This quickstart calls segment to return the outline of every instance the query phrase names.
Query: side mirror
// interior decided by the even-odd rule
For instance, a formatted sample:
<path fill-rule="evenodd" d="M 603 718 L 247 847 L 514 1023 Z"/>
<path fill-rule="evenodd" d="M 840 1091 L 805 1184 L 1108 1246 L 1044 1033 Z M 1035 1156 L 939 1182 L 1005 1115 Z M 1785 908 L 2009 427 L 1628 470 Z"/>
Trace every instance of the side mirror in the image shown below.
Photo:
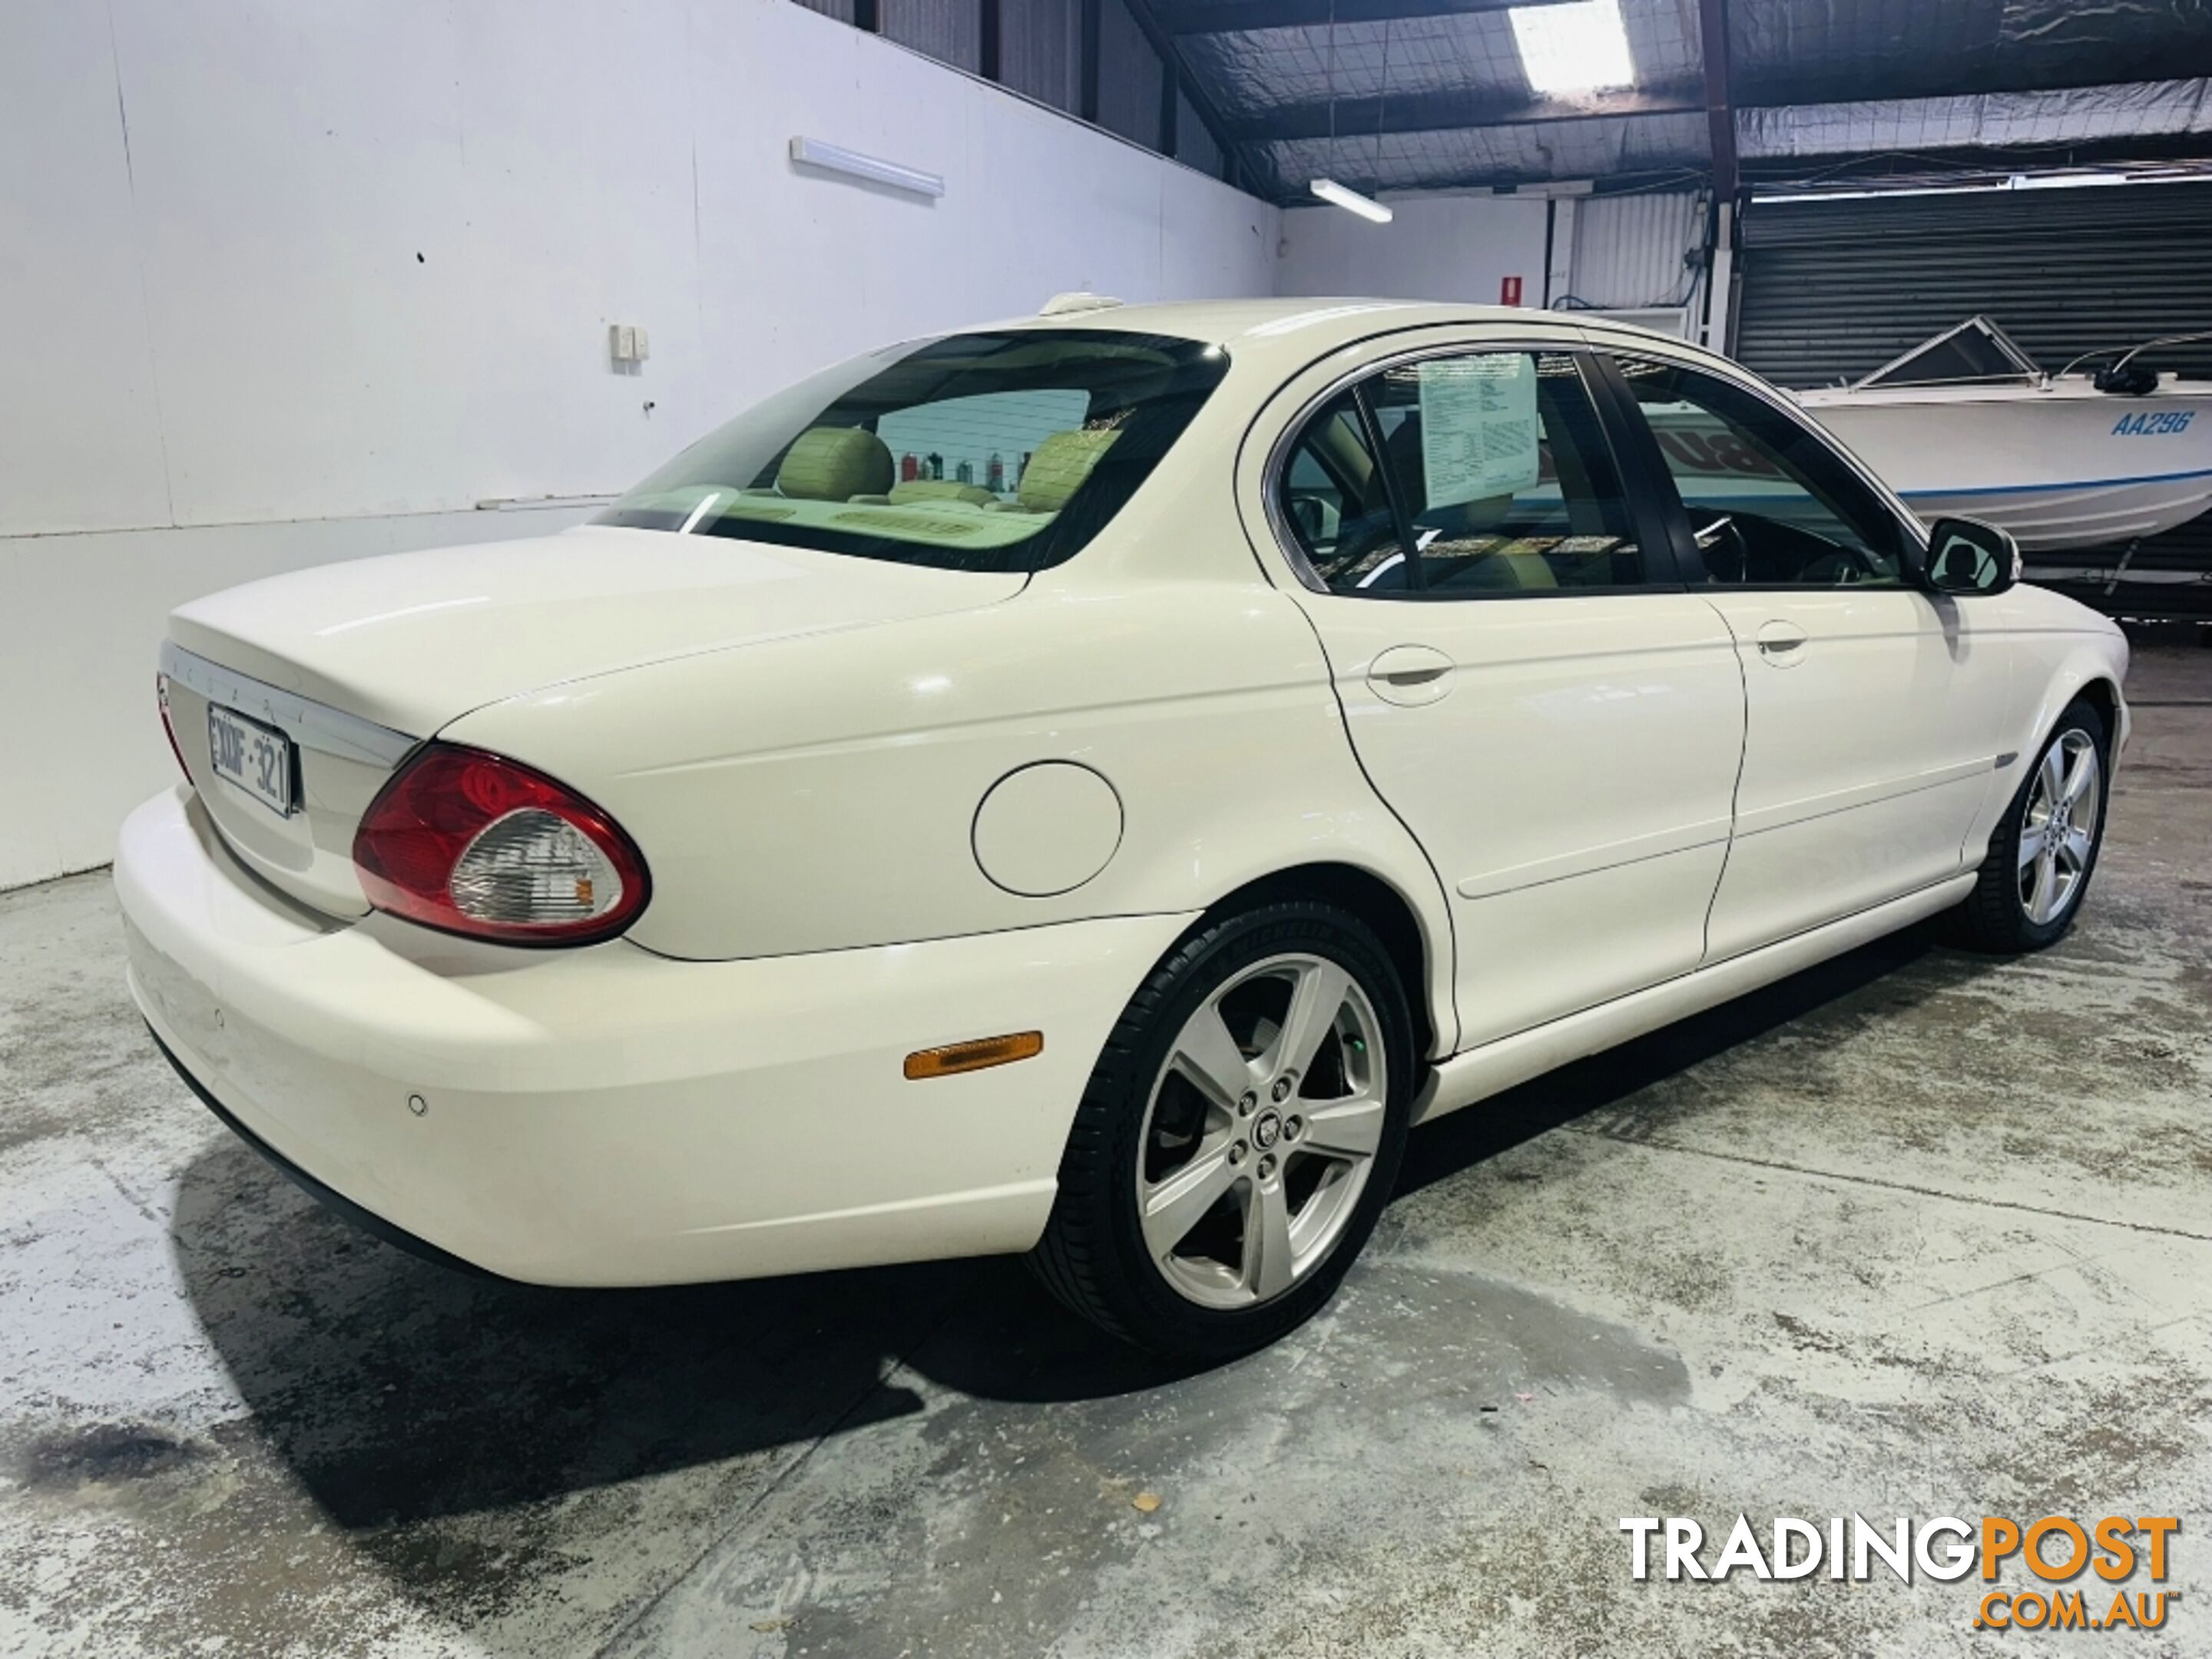
<path fill-rule="evenodd" d="M 2005 592 L 2021 579 L 2022 562 L 2018 545 L 2010 533 L 1992 525 L 1966 518 L 1948 517 L 1936 520 L 1930 528 L 1925 575 L 1927 586 L 1934 591 L 1964 595 L 1986 595 Z"/>

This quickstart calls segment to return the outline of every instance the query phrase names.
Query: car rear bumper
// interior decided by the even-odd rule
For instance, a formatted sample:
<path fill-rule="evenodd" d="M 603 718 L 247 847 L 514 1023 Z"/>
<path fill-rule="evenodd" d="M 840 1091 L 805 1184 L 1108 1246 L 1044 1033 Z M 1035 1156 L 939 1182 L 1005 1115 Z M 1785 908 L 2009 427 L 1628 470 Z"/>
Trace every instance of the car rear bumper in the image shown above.
<path fill-rule="evenodd" d="M 142 806 L 124 825 L 115 868 L 136 1000 L 161 1044 L 204 1099 L 301 1184 L 436 1253 L 506 1277 L 551 1285 L 639 1285 L 734 1278 L 1026 1249 L 1042 1228 L 1074 1105 L 1109 1029 L 1142 976 L 1188 922 L 1179 916 L 1106 919 L 915 945 L 728 963 L 674 962 L 621 941 L 571 951 L 532 951 L 459 941 L 381 916 L 346 923 L 306 912 L 258 883 L 230 857 L 191 793 L 182 787 Z M 914 1049 L 1029 1029 L 1046 1036 L 1036 1059 L 960 1076 L 909 1082 L 901 1065 Z"/>

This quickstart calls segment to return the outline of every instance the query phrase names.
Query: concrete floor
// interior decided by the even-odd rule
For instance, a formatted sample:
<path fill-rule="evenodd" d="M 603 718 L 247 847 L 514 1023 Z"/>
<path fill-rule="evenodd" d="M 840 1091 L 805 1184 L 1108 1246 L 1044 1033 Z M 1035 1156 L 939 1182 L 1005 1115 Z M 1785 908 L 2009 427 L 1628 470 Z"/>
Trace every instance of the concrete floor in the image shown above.
<path fill-rule="evenodd" d="M 2138 730 L 2084 924 L 2047 956 L 1998 963 L 1904 935 L 1418 1134 L 1401 1194 L 1333 1310 L 1275 1350 L 1207 1374 L 1171 1376 L 1090 1337 L 1003 1261 L 642 1295 L 538 1292 L 454 1279 L 347 1230 L 274 1176 L 210 1120 L 155 1057 L 126 1000 L 108 885 L 94 876 L 0 896 L 0 1651 L 46 1653 L 1176 1656 L 1987 1653 L 1968 1583 L 1632 1583 L 1620 1516 L 1694 1514 L 1717 1536 L 1736 1516 L 2181 1515 L 2168 1587 L 2184 1593 L 2159 1635 L 2079 1638 L 2098 1651 L 2212 1652 L 2212 651 L 2142 655 Z"/>

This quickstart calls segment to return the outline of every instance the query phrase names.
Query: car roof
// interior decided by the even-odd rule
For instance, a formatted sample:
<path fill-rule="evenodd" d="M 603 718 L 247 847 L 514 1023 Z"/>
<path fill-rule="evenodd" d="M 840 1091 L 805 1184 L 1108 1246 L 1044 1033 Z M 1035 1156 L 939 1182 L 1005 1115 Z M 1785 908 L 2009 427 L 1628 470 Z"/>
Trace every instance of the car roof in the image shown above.
<path fill-rule="evenodd" d="M 1098 330 L 1148 333 L 1205 341 L 1226 346 L 1235 360 L 1277 356 L 1308 362 L 1339 346 L 1389 332 L 1444 326 L 1525 333 L 1534 325 L 1563 326 L 1585 331 L 1594 342 L 1629 345 L 1658 342 L 1734 369 L 1725 360 L 1673 336 L 1577 312 L 1344 295 L 1340 297 L 1243 299 L 1122 304 L 1110 301 L 1019 319 L 992 326 L 1046 330 Z"/>

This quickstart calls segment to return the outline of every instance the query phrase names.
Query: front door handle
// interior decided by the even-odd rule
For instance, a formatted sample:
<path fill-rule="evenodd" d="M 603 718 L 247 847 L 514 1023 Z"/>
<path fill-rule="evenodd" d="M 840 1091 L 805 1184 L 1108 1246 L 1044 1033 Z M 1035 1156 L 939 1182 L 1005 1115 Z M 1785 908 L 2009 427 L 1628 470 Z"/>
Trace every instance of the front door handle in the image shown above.
<path fill-rule="evenodd" d="M 1800 661 L 1808 637 L 1805 630 L 1794 623 L 1776 619 L 1765 623 L 1757 630 L 1756 641 L 1762 660 L 1775 667 L 1790 667 Z"/>
<path fill-rule="evenodd" d="M 1437 702 L 1448 694 L 1455 665 L 1449 656 L 1433 647 L 1422 645 L 1399 645 L 1380 651 L 1369 665 L 1365 679 L 1370 690 L 1382 701 L 1403 706 L 1417 706 Z"/>

